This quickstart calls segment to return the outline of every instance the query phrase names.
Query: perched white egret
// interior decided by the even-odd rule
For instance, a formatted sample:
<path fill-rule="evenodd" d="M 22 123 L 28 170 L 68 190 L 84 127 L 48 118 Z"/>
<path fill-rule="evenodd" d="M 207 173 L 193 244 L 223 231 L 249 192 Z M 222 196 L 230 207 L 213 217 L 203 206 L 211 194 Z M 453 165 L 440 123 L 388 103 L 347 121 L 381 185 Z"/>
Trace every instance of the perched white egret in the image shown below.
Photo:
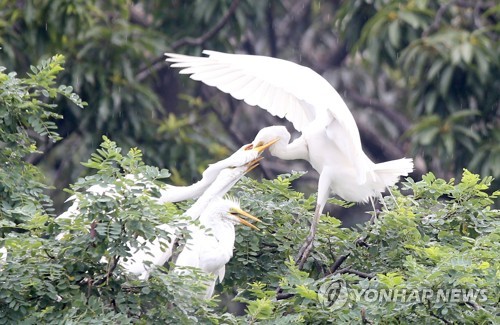
<path fill-rule="evenodd" d="M 297 131 L 303 134 L 290 144 L 290 134 L 284 127 L 276 126 L 262 129 L 252 143 L 255 146 L 270 140 L 279 139 L 277 143 L 270 147 L 270 154 L 282 159 L 306 159 L 319 173 L 318 194 L 314 220 L 311 225 L 311 231 L 297 257 L 300 266 L 304 263 L 312 247 L 317 224 L 331 191 L 346 200 L 356 202 L 365 202 L 375 197 L 379 197 L 386 188 L 395 184 L 400 176 L 405 176 L 413 170 L 413 159 L 405 158 L 377 164 L 371 161 L 362 150 L 359 131 L 350 110 L 337 92 L 328 81 L 309 68 L 287 61 L 270 57 L 238 54 L 229 54 L 205 50 L 206 57 L 195 57 L 177 54 L 166 53 L 167 61 L 172 62 L 172 67 L 181 68 L 180 74 L 188 74 L 193 79 L 215 87 L 253 106 L 259 106 L 273 115 L 285 118 L 291 122 Z"/>
<path fill-rule="evenodd" d="M 258 164 L 260 160 L 259 156 L 266 149 L 276 142 L 275 140 L 264 143 L 261 146 L 245 145 L 227 158 L 211 165 L 204 171 L 202 180 L 190 186 L 182 187 L 171 187 L 166 190 L 161 190 L 161 195 L 160 202 L 175 202 L 192 198 L 198 198 L 194 204 L 183 214 L 192 220 L 198 219 L 211 201 L 222 198 L 244 174 L 255 168 Z M 143 246 L 133 252 L 131 257 L 127 261 L 122 264 L 128 273 L 136 274 L 139 278 L 144 280 L 148 278 L 153 267 L 164 264 L 169 260 L 172 255 L 173 245 L 177 237 L 175 233 L 176 229 L 168 225 L 161 225 L 157 227 L 169 234 L 169 239 L 159 238 L 151 242 L 145 242 L 143 239 Z"/>
<path fill-rule="evenodd" d="M 260 221 L 259 219 L 246 212 L 241 209 L 238 201 L 228 198 L 224 199 L 218 198 L 210 202 L 199 218 L 199 222 L 202 227 L 191 226 L 190 236 L 176 262 L 176 267 L 195 267 L 213 277 L 207 285 L 207 290 L 205 298 L 211 298 L 217 280 L 222 281 L 225 274 L 225 266 L 229 261 L 233 255 L 235 236 L 235 224 L 242 224 L 255 229 L 259 229 L 241 217 L 246 217 L 255 221 Z"/>

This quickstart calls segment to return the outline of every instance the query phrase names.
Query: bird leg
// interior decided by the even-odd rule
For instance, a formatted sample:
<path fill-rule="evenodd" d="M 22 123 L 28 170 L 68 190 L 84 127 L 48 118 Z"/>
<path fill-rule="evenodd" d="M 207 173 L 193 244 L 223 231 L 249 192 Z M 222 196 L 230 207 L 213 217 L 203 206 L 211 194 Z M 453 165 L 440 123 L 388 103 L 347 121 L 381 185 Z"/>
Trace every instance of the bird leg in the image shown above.
<path fill-rule="evenodd" d="M 312 221 L 309 233 L 305 241 L 295 258 L 298 268 L 301 269 L 309 256 L 311 251 L 313 247 L 313 243 L 317 229 L 318 224 L 322 209 L 320 205 L 317 205 L 315 212 L 314 217 Z"/>
<path fill-rule="evenodd" d="M 387 187 L 387 189 L 389 192 L 394 202 L 395 206 L 399 208 L 399 206 L 396 199 L 393 194 L 390 188 L 391 187 Z M 387 207 L 386 208 L 387 210 Z"/>
<path fill-rule="evenodd" d="M 377 218 L 377 211 L 373 197 L 370 197 L 369 199 L 372 205 L 373 210 L 373 214 L 371 218 L 370 219 L 370 224 L 373 224 Z"/>

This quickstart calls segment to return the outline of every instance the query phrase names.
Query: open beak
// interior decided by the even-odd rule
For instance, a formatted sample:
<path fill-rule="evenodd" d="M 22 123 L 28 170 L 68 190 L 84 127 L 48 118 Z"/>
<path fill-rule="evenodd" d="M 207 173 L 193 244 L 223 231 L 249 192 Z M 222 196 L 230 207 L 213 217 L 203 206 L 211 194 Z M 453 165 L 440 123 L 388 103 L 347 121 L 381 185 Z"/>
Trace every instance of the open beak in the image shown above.
<path fill-rule="evenodd" d="M 244 172 L 247 173 L 251 171 L 256 168 L 259 164 L 262 159 L 263 161 L 263 157 L 259 157 L 251 161 L 246 164 L 247 168 L 248 169 Z"/>
<path fill-rule="evenodd" d="M 232 208 L 230 213 L 236 216 L 241 224 L 245 225 L 256 230 L 259 230 L 259 228 L 258 228 L 252 224 L 240 217 L 235 214 L 238 214 L 249 219 L 259 222 L 263 222 L 261 220 L 245 211 L 242 210 L 238 208 Z"/>
<path fill-rule="evenodd" d="M 266 144 L 260 145 L 261 146 L 256 146 L 254 147 L 252 143 L 248 144 L 244 146 L 244 150 L 250 150 L 254 149 L 257 150 L 258 153 L 262 153 L 264 150 L 268 148 L 275 143 L 279 141 L 279 138 L 278 138 L 271 141 Z"/>
<path fill-rule="evenodd" d="M 277 138 L 271 141 L 266 144 L 262 144 L 264 145 L 254 147 L 254 149 L 261 153 L 266 149 L 270 147 L 272 145 L 279 141 L 279 138 Z"/>

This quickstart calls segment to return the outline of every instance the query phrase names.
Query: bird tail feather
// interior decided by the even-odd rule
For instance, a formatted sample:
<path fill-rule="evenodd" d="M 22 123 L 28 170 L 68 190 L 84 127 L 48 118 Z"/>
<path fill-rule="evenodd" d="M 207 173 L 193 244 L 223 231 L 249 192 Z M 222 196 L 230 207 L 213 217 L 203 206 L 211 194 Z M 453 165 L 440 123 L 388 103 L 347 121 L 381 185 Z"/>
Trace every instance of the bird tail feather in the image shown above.
<path fill-rule="evenodd" d="M 401 159 L 393 160 L 381 163 L 375 164 L 373 171 L 382 182 L 386 188 L 393 185 L 398 182 L 400 176 L 408 176 L 408 174 L 412 172 L 414 168 L 413 159 L 409 158 L 403 158 Z"/>

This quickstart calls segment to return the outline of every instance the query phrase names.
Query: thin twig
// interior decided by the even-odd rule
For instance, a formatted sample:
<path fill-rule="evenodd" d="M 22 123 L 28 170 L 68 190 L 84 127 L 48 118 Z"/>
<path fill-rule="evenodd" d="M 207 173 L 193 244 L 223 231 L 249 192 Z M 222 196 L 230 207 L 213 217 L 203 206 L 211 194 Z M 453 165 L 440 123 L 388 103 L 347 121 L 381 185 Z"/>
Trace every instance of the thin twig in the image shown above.
<path fill-rule="evenodd" d="M 111 264 L 109 265 L 108 270 L 105 276 L 102 278 L 94 282 L 94 285 L 97 286 L 105 282 L 105 280 L 107 284 L 109 283 L 109 279 L 116 268 L 118 264 L 119 258 L 119 256 L 114 256 Z"/>
<path fill-rule="evenodd" d="M 191 37 L 185 37 L 178 40 L 171 44 L 170 49 L 174 51 L 183 46 L 188 45 L 201 45 L 207 41 L 212 38 L 224 27 L 231 17 L 235 12 L 239 4 L 239 0 L 234 0 L 231 4 L 228 10 L 221 19 L 217 22 L 213 28 L 209 30 L 201 36 L 195 38 Z M 151 66 L 141 70 L 137 75 L 137 80 L 142 81 L 150 75 L 155 72 L 165 67 L 164 56 L 162 55 L 152 60 Z"/>
<path fill-rule="evenodd" d="M 430 311 L 430 315 L 440 320 L 446 324 L 452 324 L 452 322 L 448 321 L 440 316 L 436 314 L 432 311 Z"/>
<path fill-rule="evenodd" d="M 422 33 L 422 37 L 426 37 L 439 28 L 441 24 L 442 19 L 445 13 L 451 5 L 455 4 L 458 1 L 454 0 L 449 2 L 448 2 L 441 5 L 436 13 L 433 23 Z"/>
<path fill-rule="evenodd" d="M 483 308 L 476 302 L 474 301 L 467 301 L 466 304 L 470 306 L 475 310 L 477 311 Z"/>
<path fill-rule="evenodd" d="M 188 37 L 183 38 L 175 42 L 171 45 L 172 49 L 176 49 L 182 46 L 187 45 L 197 45 L 195 46 L 201 45 L 211 38 L 215 36 L 225 25 L 229 20 L 236 10 L 240 0 L 234 0 L 228 10 L 225 14 L 221 19 L 214 27 L 201 36 L 196 38 Z"/>

